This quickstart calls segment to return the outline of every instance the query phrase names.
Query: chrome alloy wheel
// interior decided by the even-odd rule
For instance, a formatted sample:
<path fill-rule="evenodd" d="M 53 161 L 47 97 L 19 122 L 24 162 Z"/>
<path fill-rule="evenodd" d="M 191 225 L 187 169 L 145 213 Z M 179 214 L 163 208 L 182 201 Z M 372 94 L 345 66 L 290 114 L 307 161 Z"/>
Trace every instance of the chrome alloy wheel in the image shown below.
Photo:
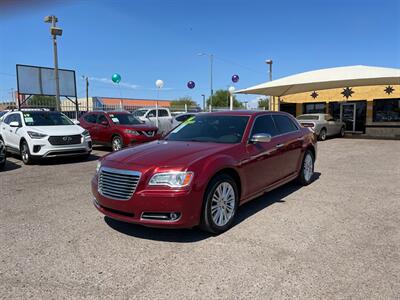
<path fill-rule="evenodd" d="M 235 192 L 231 184 L 227 182 L 221 182 L 215 190 L 212 197 L 211 206 L 211 215 L 214 223 L 218 226 L 224 226 L 230 221 L 234 214 L 235 210 L 235 203 L 236 201 L 235 196 Z"/>
<path fill-rule="evenodd" d="M 21 154 L 23 162 L 26 163 L 29 161 L 29 149 L 27 144 L 25 143 L 23 143 L 22 146 Z"/>
<path fill-rule="evenodd" d="M 122 149 L 122 140 L 118 137 L 117 137 L 113 139 L 112 144 L 112 149 L 113 151 L 117 151 Z"/>
<path fill-rule="evenodd" d="M 314 172 L 313 159 L 310 153 L 307 153 L 305 159 L 304 158 L 303 170 L 304 178 L 307 182 L 310 181 L 311 178 Z"/>

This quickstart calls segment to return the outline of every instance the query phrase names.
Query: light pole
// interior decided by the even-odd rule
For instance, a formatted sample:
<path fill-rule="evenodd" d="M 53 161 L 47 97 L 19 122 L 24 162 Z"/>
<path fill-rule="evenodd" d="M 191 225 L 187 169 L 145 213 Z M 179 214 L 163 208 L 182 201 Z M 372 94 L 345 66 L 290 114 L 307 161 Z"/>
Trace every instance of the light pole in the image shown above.
<path fill-rule="evenodd" d="M 210 105 L 212 108 L 213 96 L 213 54 L 201 53 L 197 54 L 200 56 L 208 56 L 210 61 Z"/>
<path fill-rule="evenodd" d="M 56 89 L 56 108 L 59 112 L 61 110 L 60 99 L 60 90 L 59 83 L 58 64 L 57 45 L 57 41 L 56 37 L 62 35 L 62 29 L 57 27 L 56 26 L 58 20 L 56 16 L 52 15 L 53 16 L 47 16 L 44 18 L 44 22 L 49 23 L 51 23 L 50 32 L 52 36 L 53 41 L 54 61 L 54 73 Z"/>
<path fill-rule="evenodd" d="M 159 79 L 155 82 L 157 88 L 157 92 L 156 109 L 156 127 L 158 128 L 159 123 L 158 116 L 158 107 L 159 93 L 160 89 L 162 89 L 164 85 L 164 81 Z"/>
<path fill-rule="evenodd" d="M 270 59 L 269 59 L 264 62 L 268 65 L 269 65 L 269 81 L 272 81 L 272 67 L 273 61 Z M 274 97 L 269 96 L 271 97 L 269 97 L 269 102 L 268 107 L 269 105 L 269 110 L 270 110 L 272 109 L 270 108 L 274 106 L 272 105 L 274 101 Z"/>
<path fill-rule="evenodd" d="M 205 112 L 206 108 L 206 103 L 205 98 L 205 94 L 201 94 L 201 95 L 203 98 L 203 109 Z"/>

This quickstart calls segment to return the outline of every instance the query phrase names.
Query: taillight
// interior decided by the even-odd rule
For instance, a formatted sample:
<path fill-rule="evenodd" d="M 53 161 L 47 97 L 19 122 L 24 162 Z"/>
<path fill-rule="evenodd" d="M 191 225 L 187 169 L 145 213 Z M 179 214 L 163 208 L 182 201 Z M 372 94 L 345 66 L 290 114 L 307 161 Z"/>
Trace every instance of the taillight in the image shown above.
<path fill-rule="evenodd" d="M 313 123 L 302 123 L 300 124 L 304 127 L 307 127 L 314 128 L 315 124 Z"/>

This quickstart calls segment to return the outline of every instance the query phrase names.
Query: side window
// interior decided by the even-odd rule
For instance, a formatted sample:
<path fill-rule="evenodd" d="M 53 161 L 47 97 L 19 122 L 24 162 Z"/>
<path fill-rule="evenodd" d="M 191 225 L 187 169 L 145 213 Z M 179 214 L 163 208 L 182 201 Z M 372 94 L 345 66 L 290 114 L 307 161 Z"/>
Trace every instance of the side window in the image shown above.
<path fill-rule="evenodd" d="M 147 117 L 150 117 L 148 118 L 152 117 L 156 117 L 156 110 L 152 110 L 148 113 Z"/>
<path fill-rule="evenodd" d="M 282 115 L 274 115 L 273 118 L 276 125 L 280 133 L 283 134 L 291 132 L 298 130 L 297 126 L 286 116 Z"/>
<path fill-rule="evenodd" d="M 279 134 L 278 130 L 275 125 L 270 115 L 264 115 L 256 118 L 253 127 L 251 134 L 252 135 L 260 133 L 266 133 L 272 135 L 270 136 L 275 136 Z"/>
<path fill-rule="evenodd" d="M 11 122 L 11 121 L 13 114 L 10 115 L 9 115 L 4 119 L 4 123 L 9 125 Z"/>
<path fill-rule="evenodd" d="M 95 115 L 97 114 L 89 114 L 84 116 L 84 120 L 89 123 L 96 123 L 97 116 Z"/>
<path fill-rule="evenodd" d="M 164 109 L 159 109 L 159 117 L 168 117 L 168 111 Z"/>
<path fill-rule="evenodd" d="M 18 112 L 17 114 L 14 114 L 14 118 L 13 121 L 17 121 L 20 125 L 21 127 L 22 125 L 22 121 L 21 116 Z"/>
<path fill-rule="evenodd" d="M 99 114 L 97 119 L 97 123 L 100 124 L 105 121 L 108 123 L 108 121 L 106 117 L 107 116 L 102 115 L 104 114 Z"/>

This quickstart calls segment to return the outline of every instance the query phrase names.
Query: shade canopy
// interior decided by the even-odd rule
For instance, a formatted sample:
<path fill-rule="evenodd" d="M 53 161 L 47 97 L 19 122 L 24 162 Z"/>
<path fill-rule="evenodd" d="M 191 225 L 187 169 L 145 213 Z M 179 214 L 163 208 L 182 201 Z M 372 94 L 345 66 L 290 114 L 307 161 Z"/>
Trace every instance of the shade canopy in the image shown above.
<path fill-rule="evenodd" d="M 400 69 L 364 66 L 360 65 L 358 66 L 349 66 L 323 69 L 301 73 L 285 77 L 275 80 L 237 91 L 236 93 L 249 94 L 259 94 L 273 96 L 281 96 L 317 90 L 331 89 L 335 88 L 374 85 L 400 84 Z"/>

